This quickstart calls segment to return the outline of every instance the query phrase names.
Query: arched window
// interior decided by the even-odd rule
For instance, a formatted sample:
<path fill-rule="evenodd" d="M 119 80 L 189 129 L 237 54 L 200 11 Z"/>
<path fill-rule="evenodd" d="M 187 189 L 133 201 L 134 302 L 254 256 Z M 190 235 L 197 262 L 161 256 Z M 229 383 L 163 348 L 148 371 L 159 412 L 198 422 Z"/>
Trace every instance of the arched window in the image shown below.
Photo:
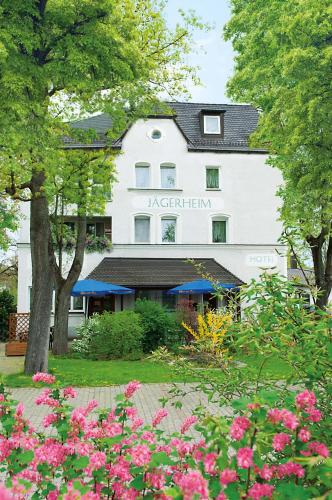
<path fill-rule="evenodd" d="M 160 170 L 161 188 L 166 189 L 174 189 L 176 185 L 176 169 L 175 164 L 169 163 L 162 163 L 160 166 Z"/>
<path fill-rule="evenodd" d="M 166 215 L 161 218 L 161 237 L 162 243 L 176 243 L 177 223 L 177 218 L 174 216 L 168 215 Z"/>
<path fill-rule="evenodd" d="M 224 216 L 214 216 L 212 219 L 212 242 L 215 243 L 226 243 L 228 238 L 228 218 Z"/>
<path fill-rule="evenodd" d="M 136 163 L 135 166 L 135 186 L 138 188 L 146 188 L 150 187 L 150 164 L 146 163 Z"/>
<path fill-rule="evenodd" d="M 134 224 L 135 226 L 134 230 L 135 234 L 135 243 L 150 243 L 150 216 L 146 215 L 137 215 L 134 220 Z"/>

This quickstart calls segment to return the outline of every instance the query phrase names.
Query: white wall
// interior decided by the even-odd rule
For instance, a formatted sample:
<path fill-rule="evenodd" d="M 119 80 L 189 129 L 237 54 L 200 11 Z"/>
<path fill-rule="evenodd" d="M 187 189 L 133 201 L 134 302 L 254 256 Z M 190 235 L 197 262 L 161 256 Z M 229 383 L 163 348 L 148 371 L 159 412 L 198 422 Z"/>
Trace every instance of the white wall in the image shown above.
<path fill-rule="evenodd" d="M 282 180 L 280 172 L 266 165 L 266 155 L 258 154 L 234 153 L 188 152 L 186 141 L 172 119 L 150 119 L 145 121 L 140 120 L 131 127 L 124 138 L 122 150 L 116 161 L 118 182 L 114 185 L 112 202 L 107 205 L 107 215 L 112 216 L 113 236 L 113 249 L 107 254 L 86 254 L 82 277 L 87 276 L 105 256 L 124 257 L 144 257 L 213 258 L 244 281 L 259 275 L 259 260 L 253 260 L 253 255 L 273 256 L 277 269 L 286 275 L 286 258 L 276 254 L 276 250 L 282 253 L 285 248 L 277 244 L 282 228 L 278 218 L 278 206 L 280 202 L 275 193 Z M 28 311 L 28 288 L 31 284 L 31 268 L 29 248 L 29 238 L 28 203 L 22 208 L 26 218 L 22 222 L 19 238 L 19 276 L 18 311 L 23 312 Z M 156 197 L 166 203 L 177 198 L 208 200 L 211 208 L 147 208 L 148 200 Z M 134 215 L 143 213 L 151 215 L 151 244 L 134 244 Z M 229 235 L 227 244 L 211 244 L 211 220 L 214 215 L 224 215 L 229 217 Z M 161 244 L 160 217 L 166 214 L 177 214 L 177 244 Z M 175 190 L 160 190 L 160 164 L 165 162 L 175 163 L 177 182 Z M 138 161 L 151 164 L 151 189 L 135 190 L 135 165 Z M 209 191 L 205 189 L 205 166 L 220 166 L 220 191 Z M 162 131 L 162 138 L 158 141 L 151 140 L 149 134 L 155 127 Z"/>

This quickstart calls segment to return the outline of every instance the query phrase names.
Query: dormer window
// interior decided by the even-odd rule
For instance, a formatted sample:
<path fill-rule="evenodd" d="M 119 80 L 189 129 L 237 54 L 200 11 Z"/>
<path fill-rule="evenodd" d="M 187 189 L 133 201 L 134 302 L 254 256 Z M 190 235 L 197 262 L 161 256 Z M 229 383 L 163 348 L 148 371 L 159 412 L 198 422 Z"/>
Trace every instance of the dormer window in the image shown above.
<path fill-rule="evenodd" d="M 208 137 L 222 138 L 224 134 L 224 111 L 220 110 L 202 110 L 200 113 L 200 117 L 201 131 L 202 135 Z"/>
<path fill-rule="evenodd" d="M 221 133 L 220 115 L 204 115 L 204 134 L 213 134 L 220 135 Z"/>

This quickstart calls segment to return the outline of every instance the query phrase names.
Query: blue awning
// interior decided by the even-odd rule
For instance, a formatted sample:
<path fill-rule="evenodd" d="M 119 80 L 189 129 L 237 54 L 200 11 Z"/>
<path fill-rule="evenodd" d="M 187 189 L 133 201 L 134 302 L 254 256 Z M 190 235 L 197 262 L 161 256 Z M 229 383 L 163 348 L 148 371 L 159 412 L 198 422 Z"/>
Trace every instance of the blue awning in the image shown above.
<path fill-rule="evenodd" d="M 197 280 L 189 282 L 183 284 L 168 290 L 167 294 L 199 294 L 212 293 L 216 292 L 214 285 L 210 281 L 205 279 L 200 279 L 202 280 Z M 238 288 L 238 285 L 226 283 L 220 283 L 219 281 L 218 286 L 225 289 L 229 289 Z"/>
<path fill-rule="evenodd" d="M 122 295 L 135 293 L 132 289 L 110 283 L 103 282 L 95 280 L 79 280 L 74 286 L 71 293 L 72 296 L 102 296 L 115 294 L 116 295 Z"/>

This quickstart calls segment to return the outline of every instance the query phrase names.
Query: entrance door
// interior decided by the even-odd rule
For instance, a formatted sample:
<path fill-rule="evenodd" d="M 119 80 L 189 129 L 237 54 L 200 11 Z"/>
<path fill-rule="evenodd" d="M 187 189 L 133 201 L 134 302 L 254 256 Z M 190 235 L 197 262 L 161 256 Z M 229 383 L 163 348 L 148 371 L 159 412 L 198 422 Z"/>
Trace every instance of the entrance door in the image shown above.
<path fill-rule="evenodd" d="M 105 311 L 115 312 L 115 296 L 113 295 L 107 295 L 109 296 L 101 297 L 90 297 L 89 299 L 88 316 L 90 316 L 96 313 L 99 314 L 103 313 Z"/>

